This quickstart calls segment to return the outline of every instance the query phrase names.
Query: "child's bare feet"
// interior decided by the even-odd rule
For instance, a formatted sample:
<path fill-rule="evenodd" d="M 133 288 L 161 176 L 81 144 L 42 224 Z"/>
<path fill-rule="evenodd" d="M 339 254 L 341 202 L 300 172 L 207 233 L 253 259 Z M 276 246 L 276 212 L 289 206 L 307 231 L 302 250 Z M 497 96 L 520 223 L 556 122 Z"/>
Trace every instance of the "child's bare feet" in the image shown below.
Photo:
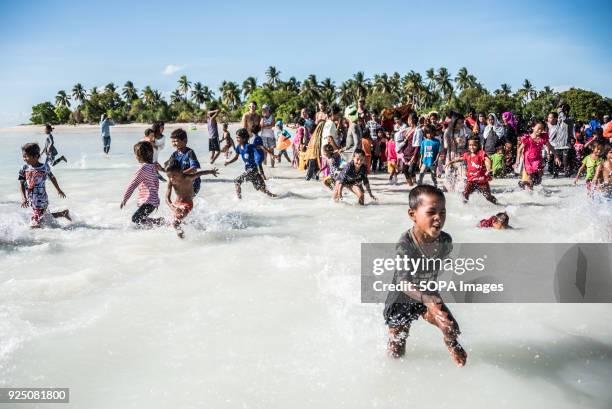
<path fill-rule="evenodd" d="M 72 221 L 72 219 L 69 214 L 69 210 L 67 209 L 65 210 L 60 212 L 56 212 L 52 213 L 52 216 L 55 218 L 61 217 L 65 218 L 70 221 Z"/>
<path fill-rule="evenodd" d="M 406 340 L 408 333 L 407 329 L 403 327 L 399 327 L 395 328 L 389 328 L 389 339 L 387 347 L 387 351 L 390 356 L 394 358 L 400 358 L 404 356 L 406 347 Z"/>
<path fill-rule="evenodd" d="M 462 367 L 465 365 L 467 358 L 467 353 L 464 349 L 455 338 L 450 340 L 446 340 L 444 341 L 451 355 L 451 358 L 455 363 L 458 367 Z"/>

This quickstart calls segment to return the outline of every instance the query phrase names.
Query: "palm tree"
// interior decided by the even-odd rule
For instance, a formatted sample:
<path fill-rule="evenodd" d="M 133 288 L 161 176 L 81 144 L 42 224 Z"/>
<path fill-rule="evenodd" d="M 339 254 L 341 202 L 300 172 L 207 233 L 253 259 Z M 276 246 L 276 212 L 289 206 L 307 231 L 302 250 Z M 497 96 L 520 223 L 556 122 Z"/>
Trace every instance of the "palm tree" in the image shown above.
<path fill-rule="evenodd" d="M 519 89 L 518 93 L 525 101 L 526 102 L 530 99 L 535 98 L 536 94 L 536 91 L 532 83 L 527 79 L 525 79 L 522 85 L 522 89 Z"/>
<path fill-rule="evenodd" d="M 249 99 L 247 98 L 254 92 L 257 87 L 257 82 L 256 78 L 251 76 L 244 80 L 242 84 L 243 96 L 244 94 L 245 99 Z"/>
<path fill-rule="evenodd" d="M 500 89 L 495 90 L 495 94 L 500 95 L 509 96 L 511 93 L 511 87 L 507 83 L 503 83 L 502 85 L 501 83 Z"/>
<path fill-rule="evenodd" d="M 320 99 L 320 88 L 317 80 L 315 74 L 310 74 L 307 79 L 303 81 L 300 93 L 307 102 L 312 105 Z"/>
<path fill-rule="evenodd" d="M 171 93 L 170 98 L 171 103 L 175 104 L 181 101 L 183 101 L 183 95 L 180 89 L 176 89 Z"/>
<path fill-rule="evenodd" d="M 124 97 L 125 101 L 129 103 L 130 102 L 138 98 L 138 91 L 135 87 L 132 81 L 127 81 L 124 85 L 122 91 L 122 96 Z"/>
<path fill-rule="evenodd" d="M 554 90 L 549 86 L 545 86 L 539 94 L 539 96 L 550 96 L 554 95 Z"/>
<path fill-rule="evenodd" d="M 445 67 L 440 67 L 437 74 L 435 78 L 437 89 L 443 93 L 446 98 L 449 103 L 453 95 L 453 87 L 451 83 L 450 74 Z"/>
<path fill-rule="evenodd" d="M 187 98 L 187 94 L 192 84 L 191 83 L 187 78 L 185 74 L 179 78 L 178 82 L 179 86 L 178 89 L 181 93 L 181 95 L 185 97 L 185 101 Z"/>
<path fill-rule="evenodd" d="M 391 93 L 397 97 L 399 99 L 403 99 L 401 90 L 402 90 L 401 80 L 401 76 L 398 72 L 394 72 L 391 76 L 389 80 L 390 85 L 391 89 Z"/>
<path fill-rule="evenodd" d="M 98 95 L 98 91 L 97 87 L 93 87 L 90 92 L 90 98 L 93 97 L 97 96 Z"/>
<path fill-rule="evenodd" d="M 353 75 L 353 86 L 358 99 L 364 99 L 367 95 L 369 84 L 369 79 L 365 78 L 364 72 L 360 71 Z"/>
<path fill-rule="evenodd" d="M 431 69 L 426 70 L 426 77 L 428 81 L 427 87 L 428 85 L 429 90 L 433 90 L 436 84 L 436 77 L 434 68 L 429 68 Z"/>
<path fill-rule="evenodd" d="M 406 94 L 410 96 L 412 103 L 415 107 L 415 108 L 420 107 L 420 101 L 419 97 L 421 89 L 424 87 L 421 74 L 412 70 L 403 78 L 403 88 Z"/>
<path fill-rule="evenodd" d="M 221 94 L 221 99 L 224 105 L 228 107 L 233 110 L 237 108 L 240 105 L 241 101 L 240 97 L 241 91 L 237 83 L 224 81 L 223 82 L 220 88 Z"/>
<path fill-rule="evenodd" d="M 153 105 L 155 100 L 154 92 L 151 88 L 151 87 L 147 85 L 143 90 L 142 93 L 142 97 L 145 104 L 149 105 Z"/>
<path fill-rule="evenodd" d="M 281 72 L 277 70 L 275 66 L 269 66 L 265 73 L 268 80 L 267 83 L 270 87 L 275 88 L 280 80 L 280 74 Z"/>
<path fill-rule="evenodd" d="M 199 105 L 204 104 L 205 100 L 203 92 L 203 85 L 201 82 L 197 82 L 193 84 L 193 88 L 191 92 L 191 96 L 194 102 Z"/>
<path fill-rule="evenodd" d="M 153 105 L 155 105 L 159 104 L 162 100 L 163 98 L 161 92 L 158 90 L 154 90 L 152 96 L 152 101 Z"/>
<path fill-rule="evenodd" d="M 115 93 L 116 89 L 116 88 L 113 82 L 109 83 L 104 87 L 105 92 L 112 93 L 110 94 Z"/>
<path fill-rule="evenodd" d="M 68 96 L 64 90 L 60 90 L 56 96 L 55 98 L 56 104 L 56 106 L 61 107 L 70 107 L 70 96 Z"/>
<path fill-rule="evenodd" d="M 353 81 L 354 80 L 350 79 L 341 84 L 339 88 L 339 96 L 341 104 L 345 106 L 352 105 L 355 101 L 355 93 Z"/>
<path fill-rule="evenodd" d="M 336 88 L 334 82 L 329 78 L 325 78 L 327 79 L 323 80 L 320 86 L 320 98 L 326 102 L 328 106 L 334 102 L 336 98 Z"/>
<path fill-rule="evenodd" d="M 283 90 L 299 93 L 301 84 L 297 81 L 295 77 L 290 77 L 288 81 L 286 82 L 282 82 L 280 86 Z"/>
<path fill-rule="evenodd" d="M 461 91 L 471 87 L 474 87 L 476 83 L 476 76 L 469 74 L 466 67 L 463 67 L 459 69 L 457 76 L 454 79 L 458 89 Z"/>
<path fill-rule="evenodd" d="M 80 83 L 76 83 L 72 90 L 72 96 L 74 100 L 80 102 L 78 103 L 83 103 L 86 97 L 86 93 L 84 88 Z"/>
<path fill-rule="evenodd" d="M 375 74 L 373 80 L 373 89 L 376 91 L 380 93 L 392 93 L 392 86 L 386 73 L 382 73 L 384 74 Z"/>

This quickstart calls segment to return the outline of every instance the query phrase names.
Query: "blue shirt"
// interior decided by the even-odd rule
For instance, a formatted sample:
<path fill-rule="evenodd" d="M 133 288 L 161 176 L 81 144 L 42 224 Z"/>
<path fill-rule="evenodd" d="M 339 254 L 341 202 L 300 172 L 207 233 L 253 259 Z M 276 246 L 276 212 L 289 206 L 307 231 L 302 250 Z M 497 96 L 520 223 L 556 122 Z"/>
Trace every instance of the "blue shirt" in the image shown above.
<path fill-rule="evenodd" d="M 110 136 L 110 126 L 113 126 L 114 124 L 111 120 L 107 119 L 106 119 L 100 122 L 101 133 L 101 136 Z"/>
<path fill-rule="evenodd" d="M 256 154 L 256 150 L 252 144 L 246 144 L 242 146 L 237 144 L 235 147 L 236 152 L 240 155 L 245 164 L 245 170 L 253 169 L 258 167 L 257 166 L 255 159 Z"/>
<path fill-rule="evenodd" d="M 259 165 L 263 163 L 264 157 L 264 153 L 257 147 L 262 146 L 263 148 L 263 141 L 260 135 L 255 135 L 253 139 L 253 140 L 252 144 L 255 149 L 255 162 Z"/>
<path fill-rule="evenodd" d="M 591 138 L 595 132 L 595 131 L 597 128 L 601 128 L 601 123 L 596 119 L 591 119 L 589 123 L 589 129 L 588 127 L 585 131 L 587 138 Z"/>
<path fill-rule="evenodd" d="M 187 147 L 186 147 L 184 152 L 177 151 L 173 152 L 169 160 L 177 160 L 181 165 L 181 170 L 184 171 L 190 168 L 200 168 L 200 164 L 193 150 Z M 201 178 L 197 177 L 199 178 L 194 179 L 193 186 L 196 193 L 199 191 L 201 183 Z"/>
<path fill-rule="evenodd" d="M 435 139 L 430 140 L 426 139 L 421 142 L 420 151 L 421 156 L 423 165 L 427 167 L 431 167 L 436 159 L 440 150 L 440 142 Z"/>

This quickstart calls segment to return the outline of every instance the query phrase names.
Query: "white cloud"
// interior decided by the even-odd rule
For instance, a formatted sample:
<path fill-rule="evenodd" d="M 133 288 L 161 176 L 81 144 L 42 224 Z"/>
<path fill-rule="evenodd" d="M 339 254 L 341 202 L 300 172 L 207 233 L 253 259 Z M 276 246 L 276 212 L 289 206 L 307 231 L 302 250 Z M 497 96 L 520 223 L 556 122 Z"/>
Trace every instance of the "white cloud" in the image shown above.
<path fill-rule="evenodd" d="M 163 75 L 171 75 L 183 69 L 185 67 L 172 64 L 168 64 L 162 72 Z"/>

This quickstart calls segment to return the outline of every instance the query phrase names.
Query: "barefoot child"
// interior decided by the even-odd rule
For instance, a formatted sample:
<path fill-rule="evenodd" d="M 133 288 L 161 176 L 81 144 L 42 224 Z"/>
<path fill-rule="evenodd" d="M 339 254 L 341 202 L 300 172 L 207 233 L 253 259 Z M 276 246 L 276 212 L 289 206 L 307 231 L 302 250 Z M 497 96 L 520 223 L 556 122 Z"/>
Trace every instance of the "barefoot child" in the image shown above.
<path fill-rule="evenodd" d="M 339 173 L 342 160 L 340 153 L 334 150 L 334 148 L 331 144 L 327 144 L 324 148 L 324 158 L 325 164 L 322 170 L 325 172 L 323 182 L 323 184 L 331 190 L 333 190 Z"/>
<path fill-rule="evenodd" d="M 544 123 L 538 120 L 533 128 L 531 134 L 525 135 L 521 138 L 521 144 L 517 153 L 517 160 L 524 156 L 524 174 L 526 174 L 526 180 L 518 182 L 520 187 L 532 190 L 533 186 L 541 184 L 543 165 L 542 150 L 545 146 L 549 155 L 553 154 L 556 165 L 560 166 L 561 162 L 556 152 L 549 142 L 547 134 L 544 131 Z"/>
<path fill-rule="evenodd" d="M 584 158 L 581 166 L 578 170 L 574 183 L 576 184 L 581 175 L 582 171 L 586 169 L 586 186 L 588 191 L 592 191 L 592 183 L 595 177 L 596 169 L 603 161 L 601 157 L 602 150 L 602 146 L 599 142 L 595 142 L 592 147 L 592 153 Z"/>
<path fill-rule="evenodd" d="M 422 185 L 424 176 L 427 171 L 430 172 L 433 184 L 435 187 L 437 184 L 436 173 L 437 171 L 436 166 L 441 148 L 441 143 L 435 138 L 436 134 L 436 128 L 432 125 L 428 125 L 424 127 L 425 140 L 421 141 L 420 152 L 421 161 L 419 177 L 418 181 L 418 185 Z"/>
<path fill-rule="evenodd" d="M 373 200 L 376 200 L 375 196 L 372 194 L 367 175 L 365 159 L 365 152 L 358 148 L 354 150 L 353 158 L 346 166 L 340 174 L 336 182 L 333 194 L 333 199 L 337 201 L 342 199 L 342 189 L 345 187 L 349 188 L 357 197 L 359 205 L 364 205 L 364 186 L 370 196 Z"/>
<path fill-rule="evenodd" d="M 398 163 L 398 158 L 396 150 L 396 144 L 394 138 L 389 138 L 386 144 L 387 169 L 389 176 L 389 184 L 393 185 L 397 183 Z"/>
<path fill-rule="evenodd" d="M 193 198 L 195 195 L 193 187 L 193 181 L 201 176 L 210 174 L 216 177 L 218 173 L 217 169 L 197 171 L 193 173 L 186 173 L 182 170 L 182 166 L 178 160 L 171 160 L 166 167 L 166 171 L 169 181 L 166 193 L 166 202 L 173 212 L 174 215 L 173 226 L 176 230 L 179 238 L 183 238 L 184 234 L 181 225 L 184 218 L 190 213 L 193 208 Z M 172 191 L 174 190 L 176 194 L 176 200 L 172 203 Z"/>
<path fill-rule="evenodd" d="M 291 165 L 291 160 L 288 155 L 287 150 L 292 144 L 292 136 L 290 132 L 283 128 L 283 123 L 281 119 L 276 122 L 276 128 L 275 132 L 277 144 L 276 149 L 280 152 L 275 155 L 280 165 L 281 162 L 281 157 L 284 156 Z"/>
<path fill-rule="evenodd" d="M 32 207 L 31 228 L 37 228 L 41 226 L 41 220 L 48 207 L 48 197 L 45 185 L 47 177 L 49 178 L 56 189 L 60 198 L 65 198 L 65 194 L 61 189 L 55 177 L 52 173 L 48 163 L 40 163 L 40 148 L 38 144 L 34 143 L 27 143 L 22 148 L 22 156 L 25 164 L 19 172 L 18 181 L 19 179 L 22 199 L 21 208 Z M 54 218 L 63 217 L 71 221 L 68 210 L 51 213 Z"/>
<path fill-rule="evenodd" d="M 228 123 L 224 123 L 223 126 L 223 139 L 224 145 L 221 149 L 221 152 L 224 153 L 226 161 L 229 157 L 230 151 L 230 148 L 234 148 L 234 142 L 228 130 Z"/>
<path fill-rule="evenodd" d="M 469 200 L 469 197 L 475 190 L 479 190 L 487 200 L 495 204 L 497 200 L 491 193 L 489 183 L 491 179 L 490 175 L 491 171 L 491 161 L 487 156 L 484 150 L 480 149 L 480 142 L 478 138 L 473 137 L 468 140 L 468 152 L 465 152 L 462 157 L 449 161 L 446 165 L 447 168 L 454 163 L 464 161 L 467 163 L 467 179 L 463 194 L 465 203 Z"/>
<path fill-rule="evenodd" d="M 159 207 L 160 200 L 158 195 L 159 185 L 159 181 L 157 173 L 157 167 L 153 162 L 154 148 L 151 142 L 147 141 L 140 141 L 134 145 L 134 152 L 138 161 L 141 165 L 134 175 L 124 194 L 123 200 L 120 205 L 121 210 L 125 206 L 135 189 L 139 188 L 137 200 L 137 204 L 138 208 L 132 217 L 132 222 L 139 226 L 143 225 L 146 226 L 159 225 L 163 222 L 163 218 L 149 218 L 149 215 Z"/>
<path fill-rule="evenodd" d="M 488 218 L 480 220 L 478 227 L 483 228 L 503 229 L 507 229 L 511 228 L 509 225 L 509 215 L 505 212 L 500 212 L 495 215 Z"/>
<path fill-rule="evenodd" d="M 238 145 L 235 146 L 235 156 L 230 160 L 225 162 L 225 166 L 235 162 L 238 158 L 240 156 L 244 162 L 246 171 L 234 180 L 236 192 L 238 199 L 241 199 L 241 186 L 244 181 L 250 181 L 253 185 L 255 189 L 261 191 L 271 197 L 275 197 L 277 196 L 267 190 L 263 177 L 259 170 L 255 157 L 256 157 L 256 149 L 253 145 L 248 143 L 249 137 L 248 131 L 244 127 L 237 130 L 237 139 Z"/>
<path fill-rule="evenodd" d="M 389 330 L 388 352 L 392 357 L 399 358 L 405 354 L 406 341 L 412 322 L 421 317 L 442 331 L 444 342 L 449 350 L 452 359 L 460 368 L 466 364 L 467 354 L 457 339 L 460 333 L 458 324 L 437 291 L 422 292 L 418 290 L 419 284 L 437 280 L 439 270 L 435 269 L 437 263 L 423 263 L 428 268 L 420 268 L 415 271 L 395 270 L 393 284 L 403 282 L 410 284 L 414 287 L 405 291 L 392 291 L 388 293 L 383 314 Z M 445 197 L 440 189 L 429 185 L 419 185 L 410 191 L 408 215 L 413 222 L 413 227 L 401 235 L 396 247 L 398 256 L 402 257 L 406 256 L 412 259 L 430 258 L 443 259 L 449 255 L 452 250 L 452 237 L 442 230 L 446 219 Z"/>
<path fill-rule="evenodd" d="M 56 165 L 60 162 L 63 161 L 67 163 L 66 157 L 62 155 L 59 159 L 55 159 L 58 153 L 54 143 L 54 138 L 52 134 L 53 127 L 49 124 L 45 124 L 45 134 L 47 135 L 44 149 L 43 150 L 46 156 L 45 162 L 50 163 L 52 167 Z"/>

